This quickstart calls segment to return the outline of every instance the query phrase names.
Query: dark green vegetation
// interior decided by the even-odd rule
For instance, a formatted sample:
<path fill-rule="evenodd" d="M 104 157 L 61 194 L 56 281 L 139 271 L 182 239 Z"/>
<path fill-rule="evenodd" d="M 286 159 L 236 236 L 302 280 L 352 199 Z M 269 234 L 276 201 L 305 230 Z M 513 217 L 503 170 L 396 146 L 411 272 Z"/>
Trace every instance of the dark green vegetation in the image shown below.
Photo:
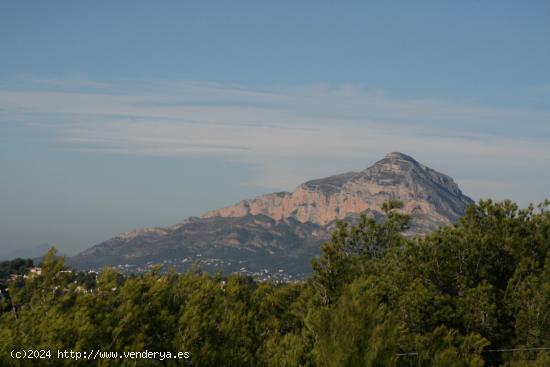
<path fill-rule="evenodd" d="M 4 261 L 0 262 L 0 282 L 4 281 L 8 279 L 10 275 L 15 274 L 20 275 L 24 275 L 29 268 L 33 267 L 33 260 L 27 259 L 18 258 L 10 261 Z"/>
<path fill-rule="evenodd" d="M 97 349 L 117 351 L 189 351 L 191 356 L 187 364 L 195 366 L 442 366 L 550 366 L 550 352 L 541 349 L 550 347 L 550 204 L 520 210 L 511 202 L 495 203 L 485 201 L 470 206 L 457 225 L 441 229 L 422 239 L 406 239 L 401 234 L 409 219 L 393 210 L 400 204 L 392 201 L 386 205 L 387 219 L 381 224 L 364 217 L 356 227 L 341 223 L 323 248 L 322 256 L 313 262 L 314 275 L 304 283 L 279 285 L 255 282 L 249 278 L 236 275 L 224 278 L 220 275 L 210 276 L 193 270 L 185 274 L 151 272 L 140 276 L 123 278 L 111 269 L 103 270 L 89 293 L 74 274 L 62 272 L 65 264 L 50 253 L 43 262 L 42 275 L 28 278 L 22 286 L 11 289 L 0 317 L 0 365 L 38 365 L 32 360 L 11 360 L 10 349 L 39 348 L 85 350 Z M 104 360 L 98 363 L 81 361 L 80 365 L 180 365 L 181 361 Z M 54 360 L 40 360 L 40 365 L 75 365 L 73 360 Z"/>

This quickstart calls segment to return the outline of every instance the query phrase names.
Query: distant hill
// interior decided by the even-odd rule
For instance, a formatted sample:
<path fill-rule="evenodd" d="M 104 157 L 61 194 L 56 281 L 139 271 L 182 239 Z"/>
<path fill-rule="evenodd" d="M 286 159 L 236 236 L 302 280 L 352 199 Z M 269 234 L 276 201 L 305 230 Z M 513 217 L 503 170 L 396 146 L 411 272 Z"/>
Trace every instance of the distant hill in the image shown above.
<path fill-rule="evenodd" d="M 455 221 L 463 214 L 465 207 L 473 201 L 463 194 L 452 178 L 423 165 L 411 157 L 394 151 L 363 171 L 346 173 L 310 181 L 300 185 L 292 192 L 273 193 L 242 201 L 232 206 L 211 211 L 200 217 L 193 217 L 173 226 L 162 228 L 144 228 L 125 233 L 92 247 L 69 259 L 69 263 L 78 268 L 99 268 L 106 265 L 118 266 L 129 271 L 145 271 L 150 264 L 159 263 L 181 270 L 188 269 L 191 264 L 198 261 L 201 267 L 207 270 L 237 271 L 263 278 L 270 277 L 285 280 L 300 278 L 309 273 L 311 259 L 319 253 L 322 242 L 328 239 L 337 220 L 355 220 L 363 213 L 378 219 L 383 217 L 382 204 L 389 199 L 403 200 L 404 206 L 402 212 L 411 215 L 411 226 L 408 235 L 423 235 Z"/>
<path fill-rule="evenodd" d="M 48 243 L 44 243 L 35 247 L 18 249 L 7 253 L 2 256 L 0 256 L 0 260 L 10 260 L 18 258 L 27 259 L 36 259 L 40 258 L 47 253 L 47 251 L 53 246 Z"/>

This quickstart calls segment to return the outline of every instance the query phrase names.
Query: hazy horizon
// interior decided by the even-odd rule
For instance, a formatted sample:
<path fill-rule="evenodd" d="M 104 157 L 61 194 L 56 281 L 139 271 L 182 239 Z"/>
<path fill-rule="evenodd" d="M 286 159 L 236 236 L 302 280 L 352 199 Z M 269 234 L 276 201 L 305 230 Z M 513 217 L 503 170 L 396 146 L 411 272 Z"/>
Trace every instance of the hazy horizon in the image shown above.
<path fill-rule="evenodd" d="M 236 2 L 229 4 L 167 2 L 160 4 L 127 1 L 86 4 L 63 1 L 52 3 L 32 2 L 5 4 L 0 15 L 0 38 L 3 48 L 0 66 L 0 256 L 44 243 L 54 244 L 69 255 L 125 231 L 144 226 L 165 226 L 262 193 L 292 189 L 307 180 L 366 168 L 392 151 L 404 152 L 424 164 L 454 178 L 464 193 L 473 198 L 511 199 L 523 206 L 550 198 L 550 2 L 440 2 L 385 4 L 272 3 Z"/>

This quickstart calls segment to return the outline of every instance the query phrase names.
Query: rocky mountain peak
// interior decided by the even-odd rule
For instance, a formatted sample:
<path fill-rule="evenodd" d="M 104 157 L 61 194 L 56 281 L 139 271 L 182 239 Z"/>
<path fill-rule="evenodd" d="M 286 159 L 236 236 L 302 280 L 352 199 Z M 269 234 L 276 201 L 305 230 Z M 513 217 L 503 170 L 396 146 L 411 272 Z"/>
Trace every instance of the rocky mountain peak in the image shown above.
<path fill-rule="evenodd" d="M 384 158 L 384 159 L 391 160 L 402 160 L 417 163 L 415 159 L 410 156 L 400 152 L 389 152 Z"/>
<path fill-rule="evenodd" d="M 398 152 L 391 152 L 382 159 L 362 171 L 367 173 L 376 174 L 377 172 L 390 171 L 397 173 L 400 172 L 406 172 L 414 170 L 421 171 L 427 168 L 421 164 L 412 157 L 408 155 Z"/>
<path fill-rule="evenodd" d="M 364 213 L 381 216 L 383 202 L 389 199 L 399 199 L 405 203 L 404 212 L 412 215 L 424 232 L 449 223 L 457 219 L 463 212 L 466 205 L 473 201 L 464 196 L 452 178 L 421 164 L 408 155 L 398 152 L 391 152 L 382 159 L 361 172 L 351 172 L 309 181 L 298 186 L 294 192 L 262 195 L 253 199 L 243 201 L 233 206 L 212 211 L 205 214 L 205 218 L 218 216 L 229 217 L 262 214 L 277 220 L 285 218 L 293 218 L 303 223 L 309 222 L 324 225 L 336 220 Z"/>

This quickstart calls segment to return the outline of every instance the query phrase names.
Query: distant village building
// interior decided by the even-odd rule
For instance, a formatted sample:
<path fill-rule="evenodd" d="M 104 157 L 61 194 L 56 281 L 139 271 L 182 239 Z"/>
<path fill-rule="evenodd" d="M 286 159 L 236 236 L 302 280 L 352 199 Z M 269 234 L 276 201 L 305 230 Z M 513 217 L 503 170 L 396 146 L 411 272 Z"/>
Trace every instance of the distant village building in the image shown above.
<path fill-rule="evenodd" d="M 22 275 L 18 274 L 10 274 L 9 280 L 12 281 L 16 281 L 20 280 L 24 278 Z"/>

